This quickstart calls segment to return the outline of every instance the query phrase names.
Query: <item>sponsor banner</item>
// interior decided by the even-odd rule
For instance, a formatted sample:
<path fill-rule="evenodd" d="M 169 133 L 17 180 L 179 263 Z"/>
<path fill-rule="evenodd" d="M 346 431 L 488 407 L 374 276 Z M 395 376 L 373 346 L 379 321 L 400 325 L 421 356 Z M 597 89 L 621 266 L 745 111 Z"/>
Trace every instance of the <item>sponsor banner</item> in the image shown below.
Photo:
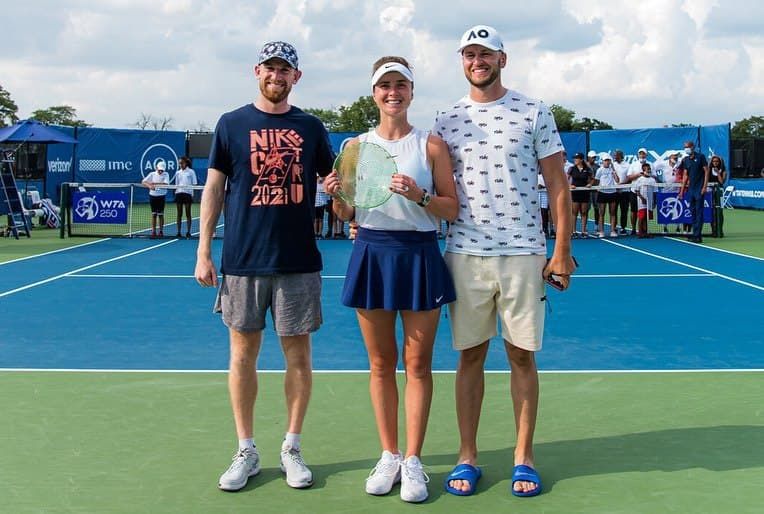
<path fill-rule="evenodd" d="M 728 123 L 720 125 L 704 126 L 700 127 L 700 148 L 710 162 L 710 156 L 716 155 L 720 156 L 725 162 L 728 173 L 731 168 L 730 157 L 730 127 Z"/>
<path fill-rule="evenodd" d="M 656 192 L 656 201 L 658 210 L 657 223 L 662 224 L 691 224 L 693 221 L 689 203 L 686 198 L 679 200 L 677 192 Z M 703 217 L 704 223 L 711 223 L 713 215 L 712 210 L 712 193 L 708 192 L 704 195 L 704 199 Z"/>
<path fill-rule="evenodd" d="M 568 160 L 572 162 L 573 156 L 576 153 L 587 153 L 586 142 L 586 132 L 560 132 L 559 134 L 567 155 Z"/>
<path fill-rule="evenodd" d="M 123 129 L 104 129 L 86 127 L 78 129 L 77 136 L 79 143 L 77 150 L 77 158 L 74 164 L 74 174 L 76 182 L 141 182 L 161 161 L 165 164 L 171 180 L 178 168 L 178 159 L 185 152 L 185 132 Z"/>
<path fill-rule="evenodd" d="M 732 206 L 738 208 L 764 209 L 764 179 L 732 179 L 728 181 L 728 186 L 734 187 L 729 200 Z"/>
<path fill-rule="evenodd" d="M 647 162 L 651 164 L 653 169 L 653 175 L 658 183 L 670 182 L 669 177 L 664 177 L 663 173 L 666 168 L 665 164 L 656 167 L 656 163 L 666 163 L 672 151 L 682 150 L 684 142 L 689 140 L 697 142 L 698 138 L 698 127 L 674 127 L 668 128 L 613 130 L 599 130 L 590 132 L 590 149 L 600 153 L 606 152 L 612 154 L 617 150 L 621 150 L 624 154 L 624 161 L 629 164 L 638 160 L 638 149 L 643 148 L 647 149 Z"/>
<path fill-rule="evenodd" d="M 660 128 L 613 130 L 599 130 L 590 132 L 590 149 L 600 153 L 607 152 L 613 154 L 617 148 L 624 152 L 624 160 L 630 164 L 637 160 L 637 153 L 640 148 L 645 148 L 647 152 L 647 161 L 653 166 L 653 175 L 658 183 L 671 181 L 662 176 L 666 167 L 662 164 L 656 167 L 656 163 L 665 163 L 672 151 L 681 151 L 685 141 L 693 141 L 709 161 L 712 155 L 718 155 L 724 159 L 728 170 L 730 149 L 729 124 L 721 125 Z"/>
<path fill-rule="evenodd" d="M 72 195 L 72 223 L 79 223 L 127 224 L 128 205 L 129 200 L 127 191 L 100 191 L 88 192 L 74 191 Z"/>

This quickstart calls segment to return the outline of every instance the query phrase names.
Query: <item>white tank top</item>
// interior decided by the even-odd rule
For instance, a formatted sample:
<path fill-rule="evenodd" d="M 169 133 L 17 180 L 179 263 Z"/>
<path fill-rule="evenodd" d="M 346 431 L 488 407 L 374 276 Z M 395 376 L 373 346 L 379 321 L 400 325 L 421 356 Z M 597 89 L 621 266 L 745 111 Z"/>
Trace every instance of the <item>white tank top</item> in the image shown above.
<path fill-rule="evenodd" d="M 415 203 L 396 193 L 381 205 L 370 209 L 356 208 L 355 216 L 359 226 L 369 229 L 399 231 L 405 230 L 416 231 L 436 231 L 438 225 L 437 218 Z M 383 147 L 394 159 L 399 173 L 413 178 L 419 187 L 434 195 L 432 171 L 427 156 L 426 146 L 429 132 L 413 128 L 410 133 L 398 140 L 387 140 L 378 135 L 374 129 L 359 136 L 359 141 L 374 143 Z"/>

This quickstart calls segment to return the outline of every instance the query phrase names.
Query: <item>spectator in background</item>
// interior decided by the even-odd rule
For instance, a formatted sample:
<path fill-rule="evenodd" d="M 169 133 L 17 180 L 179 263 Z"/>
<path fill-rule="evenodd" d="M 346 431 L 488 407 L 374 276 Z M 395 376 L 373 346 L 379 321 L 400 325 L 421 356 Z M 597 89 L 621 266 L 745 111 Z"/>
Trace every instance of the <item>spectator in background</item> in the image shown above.
<path fill-rule="evenodd" d="M 637 200 L 637 216 L 639 223 L 637 234 L 639 238 L 644 238 L 648 237 L 648 219 L 653 219 L 653 197 L 655 190 L 656 181 L 651 175 L 651 165 L 645 161 L 642 165 L 642 171 L 640 176 L 633 181 L 633 185 L 631 189 L 634 193 Z"/>
<path fill-rule="evenodd" d="M 148 174 L 141 183 L 149 189 L 149 198 L 152 215 L 151 228 L 151 238 L 163 237 L 164 216 L 165 204 L 167 189 L 160 186 L 167 185 L 170 183 L 169 177 L 165 170 L 166 166 L 164 161 L 158 161 L 155 166 L 155 170 Z"/>
<path fill-rule="evenodd" d="M 692 225 L 692 232 L 688 240 L 697 243 L 702 243 L 703 212 L 704 202 L 703 196 L 707 188 L 709 177 L 709 170 L 707 160 L 703 154 L 695 151 L 695 145 L 693 141 L 687 141 L 684 145 L 684 156 L 680 162 L 679 167 L 684 170 L 684 179 L 678 196 L 681 200 L 686 194 L 693 220 Z"/>
<path fill-rule="evenodd" d="M 631 183 L 639 178 L 643 173 L 643 166 L 647 161 L 648 150 L 644 147 L 638 149 L 637 156 L 637 160 L 631 163 L 628 170 L 627 181 L 626 183 Z M 638 208 L 637 195 L 633 190 L 626 190 L 629 196 L 629 207 L 631 212 L 630 216 L 631 224 L 631 234 L 637 234 L 636 225 L 638 214 Z"/>
<path fill-rule="evenodd" d="M 595 184 L 600 186 L 598 208 L 598 236 L 603 238 L 605 234 L 604 229 L 605 212 L 608 208 L 610 217 L 610 237 L 617 237 L 616 227 L 617 225 L 617 195 L 615 187 L 619 182 L 619 177 L 612 165 L 612 158 L 608 153 L 602 157 L 602 166 L 598 168 L 595 177 Z"/>
<path fill-rule="evenodd" d="M 616 195 L 616 202 L 619 213 L 619 220 L 620 234 L 623 235 L 627 234 L 626 228 L 628 219 L 629 201 L 631 194 L 627 189 L 618 189 Z M 613 167 L 618 177 L 620 186 L 628 183 L 628 174 L 629 166 L 624 159 L 624 155 L 622 150 L 617 149 L 614 153 Z"/>
<path fill-rule="evenodd" d="M 574 157 L 574 164 L 568 169 L 567 173 L 570 183 L 572 203 L 572 231 L 573 237 L 577 237 L 576 226 L 576 218 L 579 213 L 581 217 L 581 237 L 588 237 L 587 222 L 588 224 L 588 213 L 590 198 L 590 190 L 584 190 L 576 191 L 576 188 L 580 188 L 591 186 L 594 180 L 593 173 L 585 161 L 583 153 L 576 153 Z"/>
<path fill-rule="evenodd" d="M 177 230 L 177 238 L 181 238 L 182 217 L 184 209 L 185 211 L 187 223 L 186 239 L 190 239 L 192 223 L 191 208 L 193 201 L 193 188 L 189 187 L 197 184 L 197 177 L 194 170 L 190 167 L 191 161 L 188 157 L 184 156 L 179 159 L 179 169 L 175 176 L 175 185 L 177 186 L 175 192 L 175 201 L 177 208 L 177 216 L 176 220 Z"/>
<path fill-rule="evenodd" d="M 322 237 L 324 215 L 326 207 L 330 200 L 330 196 L 324 191 L 324 178 L 319 176 L 317 180 L 317 187 L 315 205 L 314 234 L 316 239 L 321 239 Z"/>
<path fill-rule="evenodd" d="M 554 238 L 554 232 L 550 230 L 549 201 L 544 179 L 540 169 L 539 171 L 538 176 L 538 182 L 539 204 L 541 210 L 542 224 L 542 229 L 546 237 Z"/>
<path fill-rule="evenodd" d="M 566 173 L 568 169 L 572 166 L 573 166 L 573 163 L 568 160 L 567 156 L 567 152 L 564 150 L 562 151 L 563 167 L 563 172 Z"/>
<path fill-rule="evenodd" d="M 587 165 L 591 171 L 593 177 L 600 166 L 597 162 L 598 157 L 598 153 L 594 150 L 590 150 L 587 154 Z M 596 220 L 598 217 L 598 190 L 594 190 L 590 192 L 590 206 L 593 211 L 593 216 Z"/>
<path fill-rule="evenodd" d="M 719 198 L 721 190 L 726 179 L 726 168 L 723 159 L 717 155 L 711 157 L 709 164 L 709 172 L 708 185 L 713 184 L 714 188 L 712 192 L 714 198 Z M 716 218 L 712 216 L 712 233 L 719 237 L 723 237 L 723 209 L 717 209 L 718 217 L 718 231 L 717 228 Z"/>
<path fill-rule="evenodd" d="M 326 239 L 331 239 L 333 234 L 333 228 L 335 221 L 336 217 L 333 211 L 333 199 L 330 194 L 326 202 L 327 219 L 327 225 L 326 232 L 323 237 Z"/>
<path fill-rule="evenodd" d="M 722 158 L 717 155 L 713 155 L 710 160 L 709 165 L 709 173 L 708 184 L 714 184 L 718 187 L 720 187 L 726 182 L 726 167 Z"/>

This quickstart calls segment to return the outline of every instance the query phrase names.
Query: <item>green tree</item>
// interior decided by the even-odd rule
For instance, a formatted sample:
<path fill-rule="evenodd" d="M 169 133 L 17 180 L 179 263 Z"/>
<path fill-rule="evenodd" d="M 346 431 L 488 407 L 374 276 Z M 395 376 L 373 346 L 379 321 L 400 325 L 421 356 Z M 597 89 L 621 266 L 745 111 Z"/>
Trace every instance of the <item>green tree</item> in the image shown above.
<path fill-rule="evenodd" d="M 364 132 L 375 126 L 379 123 L 379 111 L 372 97 L 370 96 L 364 96 L 347 106 L 343 105 L 338 108 L 326 109 L 311 108 L 305 110 L 318 117 L 325 125 L 327 129 L 332 132 Z"/>
<path fill-rule="evenodd" d="M 744 138 L 757 138 L 764 137 L 764 116 L 751 116 L 751 117 L 735 122 L 731 130 L 732 137 L 737 139 Z"/>
<path fill-rule="evenodd" d="M 594 118 L 584 117 L 577 119 L 575 111 L 554 103 L 550 108 L 555 120 L 556 125 L 559 131 L 585 131 L 611 129 L 615 128 L 611 124 Z"/>
<path fill-rule="evenodd" d="M 553 104 L 550 109 L 555 119 L 555 123 L 559 131 L 572 131 L 575 116 L 575 112 L 557 104 Z"/>
<path fill-rule="evenodd" d="M 0 85 L 0 127 L 11 125 L 18 121 L 17 113 L 18 111 L 18 107 L 15 102 L 11 99 L 10 93 Z"/>
<path fill-rule="evenodd" d="M 582 117 L 584 118 L 574 120 L 573 125 L 573 130 L 579 131 L 586 130 L 584 131 L 599 130 L 607 130 L 615 128 L 608 123 L 599 120 L 595 118 Z"/>
<path fill-rule="evenodd" d="M 337 131 L 337 128 L 339 116 L 336 110 L 330 109 L 311 108 L 307 108 L 305 111 L 319 118 L 324 124 L 327 130 L 333 132 Z"/>
<path fill-rule="evenodd" d="M 74 107 L 67 105 L 51 106 L 47 109 L 39 109 L 34 111 L 30 117 L 42 123 L 50 125 L 60 125 L 78 127 L 85 127 L 91 125 L 84 121 L 77 119 L 76 110 Z"/>

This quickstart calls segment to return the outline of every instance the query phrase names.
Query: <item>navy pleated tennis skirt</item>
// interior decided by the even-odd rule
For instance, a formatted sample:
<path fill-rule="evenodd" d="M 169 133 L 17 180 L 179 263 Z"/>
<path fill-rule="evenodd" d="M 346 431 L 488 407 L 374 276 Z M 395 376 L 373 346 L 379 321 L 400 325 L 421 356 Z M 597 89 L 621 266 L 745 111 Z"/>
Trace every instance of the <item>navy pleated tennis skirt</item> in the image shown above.
<path fill-rule="evenodd" d="M 387 231 L 359 228 L 352 250 L 342 294 L 342 303 L 350 307 L 366 309 L 403 310 L 423 311 L 431 310 L 454 301 L 456 297 L 453 282 L 439 247 L 436 232 L 400 231 Z"/>

